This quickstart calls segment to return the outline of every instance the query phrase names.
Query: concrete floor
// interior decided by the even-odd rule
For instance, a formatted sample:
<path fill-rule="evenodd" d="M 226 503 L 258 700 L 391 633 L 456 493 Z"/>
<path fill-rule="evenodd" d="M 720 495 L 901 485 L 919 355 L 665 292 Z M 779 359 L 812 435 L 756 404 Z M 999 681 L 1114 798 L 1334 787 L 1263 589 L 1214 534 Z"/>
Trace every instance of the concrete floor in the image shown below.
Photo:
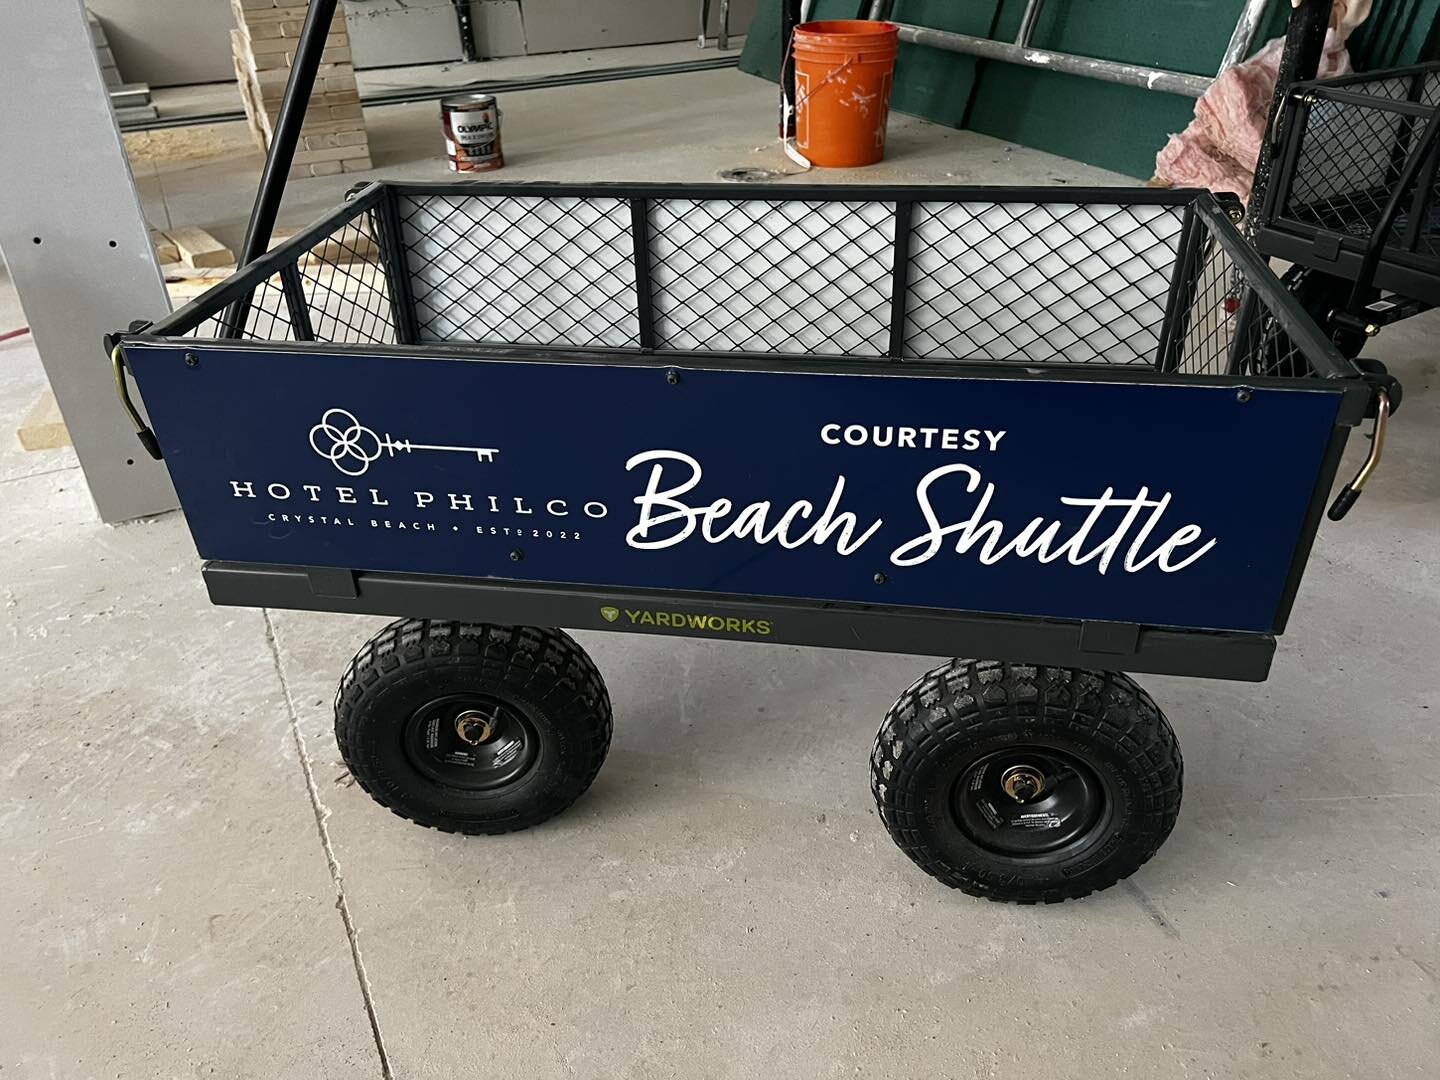
<path fill-rule="evenodd" d="M 870 807 L 865 760 L 878 720 L 901 689 L 935 660 L 742 644 L 580 634 L 608 680 L 618 721 L 612 753 L 594 788 L 568 814 L 528 834 L 464 840 L 413 827 L 378 808 L 346 777 L 330 731 L 330 699 L 342 667 L 379 620 L 208 607 L 190 541 L 178 514 L 113 529 L 96 523 L 70 451 L 22 454 L 10 432 L 43 383 L 29 343 L 0 344 L 0 852 L 0 1075 L 7 1077 L 240 1077 L 812 1078 L 827 1077 L 1435 1077 L 1440 1054 L 1440 473 L 1434 317 L 1385 332 L 1372 347 L 1407 385 L 1382 470 L 1348 521 L 1324 526 L 1271 682 L 1257 686 L 1146 676 L 1187 751 L 1186 807 L 1167 847 L 1131 882 L 1084 901 L 1039 910 L 989 904 L 940 888 L 893 848 Z M 733 71 L 506 97 L 507 178 L 707 180 L 726 165 L 779 161 L 769 145 L 772 89 Z M 1107 179 L 1084 166 L 898 118 L 889 163 L 864 179 L 1069 183 Z M 236 235 L 258 157 L 139 166 L 149 212 Z M 380 174 L 438 177 L 432 105 L 376 110 L 370 117 Z M 354 179 L 297 183 L 289 209 L 314 215 Z M 9 286 L 0 290 L 0 329 L 21 320 Z"/>
<path fill-rule="evenodd" d="M 722 169 L 745 166 L 797 172 L 774 140 L 778 106 L 775 86 L 732 69 L 508 94 L 501 101 L 505 169 L 471 176 L 478 181 L 661 181 L 714 182 Z M 154 227 L 198 225 L 238 248 L 262 161 L 242 123 L 127 135 L 146 216 Z M 894 116 L 889 127 L 886 162 L 864 170 L 816 170 L 804 175 L 808 183 L 985 183 L 1134 184 L 1130 178 L 972 133 L 943 128 L 911 117 Z M 389 177 L 428 180 L 454 179 L 444 162 L 438 104 L 432 101 L 366 110 L 375 172 L 306 179 L 288 185 L 280 225 L 305 225 L 336 204 L 358 181 Z M 701 54 L 692 43 L 620 49 L 572 56 L 513 59 L 482 64 L 484 77 L 507 78 L 565 70 L 690 60 Z M 368 74 L 366 91 L 458 80 L 466 69 L 419 68 Z M 227 107 L 207 87 L 203 100 L 212 108 Z"/>

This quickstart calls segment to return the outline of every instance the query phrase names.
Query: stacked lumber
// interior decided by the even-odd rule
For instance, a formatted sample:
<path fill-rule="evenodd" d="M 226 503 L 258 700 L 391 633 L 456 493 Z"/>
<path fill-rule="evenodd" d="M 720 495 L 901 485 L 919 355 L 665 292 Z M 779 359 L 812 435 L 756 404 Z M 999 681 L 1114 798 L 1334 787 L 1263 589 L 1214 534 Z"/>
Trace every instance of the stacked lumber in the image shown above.
<path fill-rule="evenodd" d="M 373 169 L 343 12 L 338 7 L 329 32 L 290 172 L 291 179 Z M 238 28 L 231 31 L 233 61 L 251 131 L 262 150 L 268 150 L 307 9 L 305 0 L 230 0 Z"/>
<path fill-rule="evenodd" d="M 177 227 L 164 230 L 151 229 L 151 239 L 156 251 L 157 260 L 166 274 L 182 267 L 196 270 L 224 268 L 227 274 L 234 271 L 235 254 L 207 231 L 196 227 Z"/>
<path fill-rule="evenodd" d="M 180 260 L 186 265 L 197 268 L 207 268 L 231 266 L 235 265 L 235 257 L 232 251 L 206 231 L 196 227 L 182 227 L 165 230 L 163 235 L 177 250 Z"/>
<path fill-rule="evenodd" d="M 199 229 L 152 233 L 167 288 L 176 303 L 188 302 L 229 277 L 236 270 L 233 255 L 206 233 Z M 307 292 L 319 291 L 351 296 L 373 288 L 364 283 L 374 278 L 361 270 L 379 263 L 379 252 L 374 238 L 363 232 L 347 230 L 342 244 L 340 237 L 324 237 L 298 257 L 297 264 L 301 269 Z M 278 227 L 273 231 L 269 249 L 273 250 L 299 233 L 300 227 Z M 222 253 L 210 258 L 210 244 L 216 244 Z"/>
<path fill-rule="evenodd" d="M 22 448 L 26 451 L 57 449 L 72 444 L 53 392 L 46 389 L 24 417 L 16 433 Z"/>
<path fill-rule="evenodd" d="M 148 83 L 126 83 L 120 73 L 103 25 L 99 19 L 87 8 L 86 13 L 92 39 L 100 66 L 103 80 L 120 123 L 154 120 L 158 117 L 158 111 L 152 102 Z"/>
<path fill-rule="evenodd" d="M 103 26 L 99 19 L 87 7 L 86 14 L 90 31 L 101 69 L 102 77 L 107 88 L 117 88 L 124 83 L 118 68 L 113 51 L 110 46 Z"/>
<path fill-rule="evenodd" d="M 376 263 L 379 257 L 374 239 L 364 230 L 346 230 L 344 237 L 332 236 L 324 238 L 303 254 L 297 262 L 302 267 L 327 265 L 338 266 L 349 266 L 356 263 Z M 273 231 L 269 249 L 273 250 L 297 235 L 302 230 L 292 227 L 280 227 Z"/>

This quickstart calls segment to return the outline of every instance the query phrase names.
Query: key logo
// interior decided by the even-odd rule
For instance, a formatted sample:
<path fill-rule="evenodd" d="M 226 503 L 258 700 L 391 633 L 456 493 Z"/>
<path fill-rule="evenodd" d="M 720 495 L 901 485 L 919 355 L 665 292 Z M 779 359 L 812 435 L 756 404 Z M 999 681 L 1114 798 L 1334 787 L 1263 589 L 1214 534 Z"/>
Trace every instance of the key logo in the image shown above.
<path fill-rule="evenodd" d="M 388 433 L 382 438 L 372 429 L 362 425 L 354 415 L 345 409 L 331 408 L 324 413 L 320 421 L 310 429 L 309 441 L 313 450 L 347 476 L 356 477 L 363 475 L 374 461 L 387 454 L 392 458 L 398 453 L 412 453 L 416 451 L 440 451 L 473 454 L 479 462 L 492 462 L 499 451 L 495 448 L 414 443 L 408 439 L 393 439 Z"/>
<path fill-rule="evenodd" d="M 610 606 L 605 606 L 600 609 L 600 613 L 607 623 L 613 623 L 618 620 L 620 613 L 618 608 Z"/>

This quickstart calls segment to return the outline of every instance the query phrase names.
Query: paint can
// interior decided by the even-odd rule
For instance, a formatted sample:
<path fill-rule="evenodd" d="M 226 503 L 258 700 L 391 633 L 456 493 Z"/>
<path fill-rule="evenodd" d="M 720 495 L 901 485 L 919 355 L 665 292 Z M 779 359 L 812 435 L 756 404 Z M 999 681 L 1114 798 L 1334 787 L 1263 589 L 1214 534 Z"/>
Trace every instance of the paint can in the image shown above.
<path fill-rule="evenodd" d="M 449 167 L 453 172 L 481 171 L 501 168 L 504 164 L 500 136 L 500 113 L 495 96 L 487 94 L 464 94 L 441 99 L 440 106 Z"/>

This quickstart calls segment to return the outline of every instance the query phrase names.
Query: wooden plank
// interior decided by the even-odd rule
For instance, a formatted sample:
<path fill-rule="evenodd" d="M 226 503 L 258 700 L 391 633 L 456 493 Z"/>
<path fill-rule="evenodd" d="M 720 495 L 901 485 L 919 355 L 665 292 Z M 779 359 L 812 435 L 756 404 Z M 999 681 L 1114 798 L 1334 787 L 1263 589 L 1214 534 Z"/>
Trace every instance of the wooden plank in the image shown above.
<path fill-rule="evenodd" d="M 165 286 L 174 304 L 178 306 L 196 298 L 222 282 L 234 272 L 235 267 L 224 267 L 204 269 L 195 269 L 177 265 L 165 268 Z"/>
<path fill-rule="evenodd" d="M 353 267 L 357 264 L 376 264 L 380 260 L 374 237 L 345 230 L 346 245 L 342 245 L 337 237 L 327 237 L 300 258 L 299 265 L 323 281 L 333 290 L 343 292 L 347 287 L 344 283 L 353 280 Z M 234 273 L 235 265 L 229 265 L 201 268 L 177 264 L 165 267 L 166 286 L 172 298 L 178 302 L 186 302 L 202 294 Z M 283 227 L 275 229 L 268 247 L 272 250 L 298 233 L 299 227 Z M 307 170 L 302 175 L 313 175 Z"/>
<path fill-rule="evenodd" d="M 179 262 L 180 258 L 177 246 L 160 230 L 150 229 L 151 242 L 155 248 L 157 261 L 162 264 Z"/>
<path fill-rule="evenodd" d="M 168 230 L 165 234 L 176 246 L 182 260 L 189 265 L 199 268 L 221 266 L 235 263 L 234 253 L 205 230 L 194 227 L 184 227 Z"/>
<path fill-rule="evenodd" d="M 236 0 L 232 0 L 232 8 L 238 24 L 250 26 L 262 23 L 303 23 L 307 10 L 306 4 L 260 8 L 252 8 Z M 337 4 L 336 13 L 332 20 L 331 32 L 339 32 L 346 27 L 344 15 L 341 6 Z"/>
<path fill-rule="evenodd" d="M 71 445 L 71 440 L 53 392 L 47 389 L 26 414 L 17 430 L 17 436 L 24 450 L 31 451 L 55 449 Z"/>
<path fill-rule="evenodd" d="M 357 272 L 357 267 L 373 266 L 379 271 L 377 256 L 354 263 L 325 263 L 307 259 L 301 263 L 304 273 L 304 291 L 312 298 L 318 291 L 351 298 L 384 294 L 383 273 Z M 204 270 L 185 270 L 167 275 L 166 286 L 172 300 L 177 305 L 189 302 L 224 281 L 235 269 L 230 267 Z M 279 289 L 278 275 L 268 280 Z M 319 318 L 330 317 L 318 313 Z"/>
<path fill-rule="evenodd" d="M 372 237 L 347 229 L 343 234 L 347 243 L 343 246 L 337 237 L 332 236 L 323 240 L 302 257 L 300 265 L 308 267 L 318 264 L 335 264 L 346 265 L 356 261 L 373 262 L 378 260 L 378 250 Z M 299 228 L 280 228 L 275 230 L 269 246 L 272 250 L 299 232 Z"/>

